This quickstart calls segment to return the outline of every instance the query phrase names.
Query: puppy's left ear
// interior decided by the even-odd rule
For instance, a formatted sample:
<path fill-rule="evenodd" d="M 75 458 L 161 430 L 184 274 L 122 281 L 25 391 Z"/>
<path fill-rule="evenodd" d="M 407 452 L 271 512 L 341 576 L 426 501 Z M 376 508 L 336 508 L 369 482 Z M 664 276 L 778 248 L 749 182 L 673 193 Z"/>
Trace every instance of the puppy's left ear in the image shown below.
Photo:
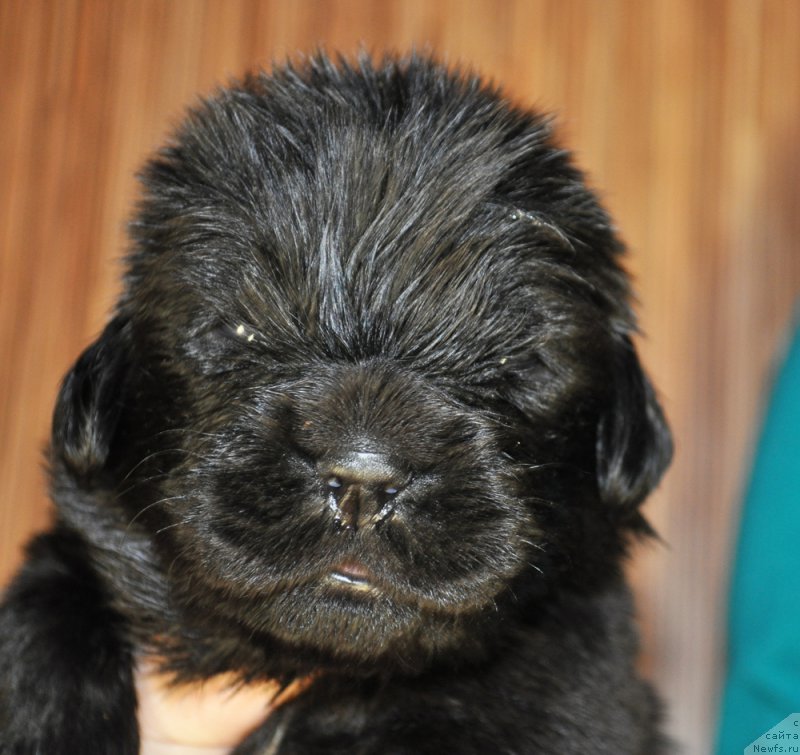
<path fill-rule="evenodd" d="M 612 373 L 613 384 L 610 393 L 611 399 L 599 423 L 597 442 L 597 470 L 599 488 L 603 501 L 630 512 L 635 509 L 658 483 L 673 456 L 671 435 L 651 384 L 641 368 L 635 349 L 629 337 L 625 335 L 618 338 Z"/>
<path fill-rule="evenodd" d="M 73 475 L 84 480 L 103 469 L 106 464 L 123 404 L 129 359 L 127 319 L 117 315 L 106 327 L 98 339 L 84 351 L 62 382 L 53 418 L 51 452 L 53 457 L 61 461 Z"/>

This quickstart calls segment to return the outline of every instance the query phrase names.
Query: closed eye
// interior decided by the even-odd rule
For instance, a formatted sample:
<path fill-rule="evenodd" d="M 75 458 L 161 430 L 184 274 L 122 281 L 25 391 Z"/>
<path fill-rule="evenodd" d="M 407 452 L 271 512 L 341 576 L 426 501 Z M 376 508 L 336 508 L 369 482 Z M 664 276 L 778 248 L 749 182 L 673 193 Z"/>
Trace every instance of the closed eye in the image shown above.
<path fill-rule="evenodd" d="M 187 355 L 200 366 L 202 372 L 208 374 L 226 372 L 241 366 L 247 359 L 250 348 L 264 342 L 254 327 L 242 322 L 217 322 L 201 329 L 186 341 L 185 346 Z"/>

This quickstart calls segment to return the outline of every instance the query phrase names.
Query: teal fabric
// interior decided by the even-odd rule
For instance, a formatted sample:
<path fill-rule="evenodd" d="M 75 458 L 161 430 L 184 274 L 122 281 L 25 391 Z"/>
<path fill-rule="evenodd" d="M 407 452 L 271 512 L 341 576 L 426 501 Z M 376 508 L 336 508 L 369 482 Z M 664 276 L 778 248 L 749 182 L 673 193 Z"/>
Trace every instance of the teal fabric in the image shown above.
<path fill-rule="evenodd" d="M 728 651 L 729 669 L 724 689 L 717 751 L 718 755 L 740 755 L 748 745 L 790 714 L 800 712 L 800 330 L 797 330 L 773 391 L 758 447 L 743 511 L 730 597 Z"/>

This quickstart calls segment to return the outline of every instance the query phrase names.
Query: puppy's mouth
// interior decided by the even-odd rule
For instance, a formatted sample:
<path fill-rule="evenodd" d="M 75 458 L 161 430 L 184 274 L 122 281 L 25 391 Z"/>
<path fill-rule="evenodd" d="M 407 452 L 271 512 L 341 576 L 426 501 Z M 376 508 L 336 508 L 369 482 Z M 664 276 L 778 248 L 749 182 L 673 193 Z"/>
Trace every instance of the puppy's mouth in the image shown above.
<path fill-rule="evenodd" d="M 382 592 L 376 581 L 375 577 L 364 564 L 354 559 L 346 559 L 333 567 L 326 575 L 325 580 L 330 586 L 362 593 L 375 593 Z"/>

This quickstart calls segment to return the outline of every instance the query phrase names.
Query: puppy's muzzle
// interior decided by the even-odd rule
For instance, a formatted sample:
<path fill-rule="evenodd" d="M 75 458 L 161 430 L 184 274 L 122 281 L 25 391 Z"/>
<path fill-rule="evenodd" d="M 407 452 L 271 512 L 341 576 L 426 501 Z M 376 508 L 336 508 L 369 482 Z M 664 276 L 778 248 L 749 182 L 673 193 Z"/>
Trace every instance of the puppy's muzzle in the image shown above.
<path fill-rule="evenodd" d="M 338 458 L 321 462 L 318 467 L 328 490 L 327 502 L 335 514 L 337 522 L 345 529 L 355 529 L 373 526 L 387 519 L 392 515 L 397 497 L 410 481 L 410 476 L 384 454 L 364 451 L 351 451 Z"/>

